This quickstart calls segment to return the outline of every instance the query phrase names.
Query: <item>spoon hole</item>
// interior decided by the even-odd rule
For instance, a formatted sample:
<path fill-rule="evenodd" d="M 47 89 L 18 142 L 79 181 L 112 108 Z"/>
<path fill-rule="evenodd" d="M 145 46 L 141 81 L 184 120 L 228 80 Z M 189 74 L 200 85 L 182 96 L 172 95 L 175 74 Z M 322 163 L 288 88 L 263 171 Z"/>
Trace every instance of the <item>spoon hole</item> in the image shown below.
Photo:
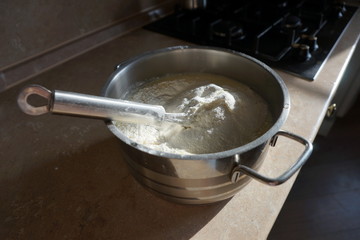
<path fill-rule="evenodd" d="M 36 94 L 32 94 L 27 97 L 27 103 L 34 107 L 38 107 L 47 106 L 48 104 L 48 99 L 46 99 L 43 97 Z"/>

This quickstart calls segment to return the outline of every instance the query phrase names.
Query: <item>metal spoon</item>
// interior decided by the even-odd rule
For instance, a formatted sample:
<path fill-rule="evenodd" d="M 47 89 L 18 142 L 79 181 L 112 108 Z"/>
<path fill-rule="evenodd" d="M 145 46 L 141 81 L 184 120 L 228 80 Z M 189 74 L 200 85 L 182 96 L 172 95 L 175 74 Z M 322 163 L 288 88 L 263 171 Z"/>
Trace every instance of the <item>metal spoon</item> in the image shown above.
<path fill-rule="evenodd" d="M 70 92 L 56 90 L 51 91 L 39 85 L 29 85 L 21 90 L 17 100 L 19 106 L 24 113 L 31 115 L 41 115 L 48 112 L 65 115 L 71 115 L 120 121 L 125 122 L 145 124 L 155 124 L 156 122 L 163 121 L 184 124 L 187 120 L 185 113 L 167 113 L 162 105 L 154 105 L 103 97 Z M 40 106 L 34 106 L 29 103 L 28 98 L 32 95 L 37 95 L 47 100 L 47 104 Z"/>

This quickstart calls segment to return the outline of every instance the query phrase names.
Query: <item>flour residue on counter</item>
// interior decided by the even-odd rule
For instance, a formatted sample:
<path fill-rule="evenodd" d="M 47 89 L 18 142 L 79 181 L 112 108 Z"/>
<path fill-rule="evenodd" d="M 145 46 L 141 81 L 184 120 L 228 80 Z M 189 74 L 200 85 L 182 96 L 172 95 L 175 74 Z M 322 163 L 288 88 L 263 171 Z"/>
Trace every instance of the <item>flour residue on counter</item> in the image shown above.
<path fill-rule="evenodd" d="M 219 75 L 203 73 L 188 73 L 184 74 L 174 74 L 155 79 L 139 87 L 135 91 L 128 93 L 127 100 L 159 105 L 163 105 L 167 112 L 176 113 L 185 113 L 190 120 L 190 124 L 184 125 L 164 122 L 156 125 L 147 125 L 117 122 L 116 125 L 124 135 L 136 142 L 155 150 L 180 154 L 204 154 L 224 151 L 241 146 L 255 139 L 264 133 L 270 126 L 272 122 L 271 114 L 265 101 L 257 94 L 247 86 L 237 81 Z"/>

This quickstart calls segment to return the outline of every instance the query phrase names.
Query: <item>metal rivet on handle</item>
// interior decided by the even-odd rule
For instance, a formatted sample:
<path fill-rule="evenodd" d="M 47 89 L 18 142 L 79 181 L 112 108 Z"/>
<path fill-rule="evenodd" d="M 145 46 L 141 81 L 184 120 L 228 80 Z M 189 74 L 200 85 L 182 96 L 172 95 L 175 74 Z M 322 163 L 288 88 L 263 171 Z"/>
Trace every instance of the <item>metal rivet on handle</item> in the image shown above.
<path fill-rule="evenodd" d="M 270 145 L 270 146 L 274 147 L 275 146 L 278 139 L 278 136 L 276 135 L 272 137 L 269 143 Z"/>
<path fill-rule="evenodd" d="M 241 172 L 237 170 L 234 170 L 232 173 L 231 178 L 231 182 L 234 183 L 238 182 L 241 176 Z"/>

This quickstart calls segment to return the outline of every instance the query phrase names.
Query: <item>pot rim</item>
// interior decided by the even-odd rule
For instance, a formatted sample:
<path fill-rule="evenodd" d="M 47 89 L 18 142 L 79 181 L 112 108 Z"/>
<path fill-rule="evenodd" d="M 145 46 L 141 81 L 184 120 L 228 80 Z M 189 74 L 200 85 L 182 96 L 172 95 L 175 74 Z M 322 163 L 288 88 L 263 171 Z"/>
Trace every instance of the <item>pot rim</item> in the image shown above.
<path fill-rule="evenodd" d="M 115 125 L 113 121 L 109 120 L 105 120 L 105 122 L 110 131 L 118 138 L 126 144 L 139 150 L 146 153 L 160 157 L 175 159 L 200 160 L 204 160 L 224 158 L 231 157 L 248 151 L 268 141 L 278 132 L 288 116 L 290 109 L 290 100 L 287 88 L 283 80 L 274 70 L 264 63 L 257 59 L 246 54 L 232 50 L 217 47 L 199 46 L 174 46 L 145 52 L 122 62 L 114 73 L 113 72 L 102 89 L 101 95 L 104 96 L 117 73 L 132 63 L 142 58 L 161 53 L 173 51 L 183 51 L 189 49 L 212 50 L 225 52 L 231 54 L 245 58 L 260 66 L 273 76 L 278 83 L 282 91 L 284 98 L 282 112 L 270 129 L 254 140 L 239 147 L 220 152 L 201 154 L 180 154 L 158 151 L 136 142 L 132 140 L 123 134 L 121 132 Z"/>

